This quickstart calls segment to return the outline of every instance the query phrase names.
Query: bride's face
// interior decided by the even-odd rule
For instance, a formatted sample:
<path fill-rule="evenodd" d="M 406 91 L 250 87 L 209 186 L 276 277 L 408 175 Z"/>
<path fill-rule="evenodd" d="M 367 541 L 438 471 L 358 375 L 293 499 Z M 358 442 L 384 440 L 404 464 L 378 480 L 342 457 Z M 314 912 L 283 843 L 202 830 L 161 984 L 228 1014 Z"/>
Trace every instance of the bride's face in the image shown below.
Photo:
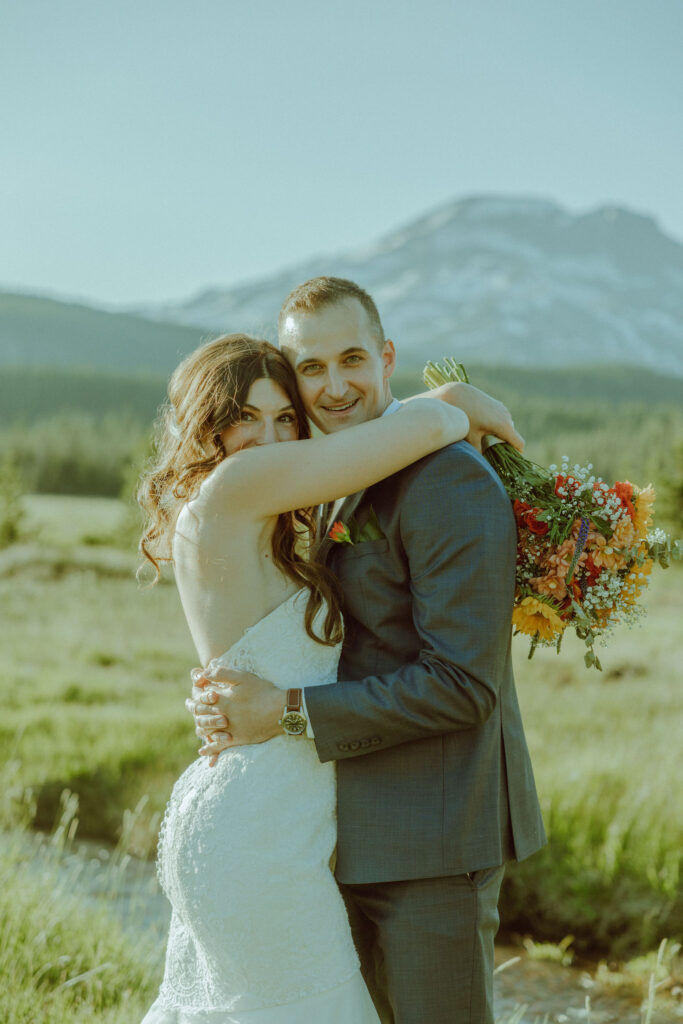
<path fill-rule="evenodd" d="M 240 421 L 227 428 L 220 436 L 227 456 L 239 450 L 253 446 L 298 439 L 299 433 L 298 423 L 296 413 L 286 392 L 273 380 L 264 378 L 255 381 L 249 390 L 245 404 L 242 408 Z"/>

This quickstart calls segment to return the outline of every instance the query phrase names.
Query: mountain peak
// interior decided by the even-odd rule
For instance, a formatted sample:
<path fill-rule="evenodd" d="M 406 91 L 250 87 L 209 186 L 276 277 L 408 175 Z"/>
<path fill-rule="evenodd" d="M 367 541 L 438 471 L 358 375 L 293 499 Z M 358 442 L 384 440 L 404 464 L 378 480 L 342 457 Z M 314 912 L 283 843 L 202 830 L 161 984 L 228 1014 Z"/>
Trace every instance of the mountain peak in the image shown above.
<path fill-rule="evenodd" d="M 630 364 L 683 376 L 683 245 L 665 235 L 652 217 L 611 203 L 575 214 L 552 200 L 533 197 L 486 194 L 460 198 L 443 204 L 366 246 L 352 252 L 306 261 L 271 277 L 232 288 L 215 288 L 182 305 L 155 311 L 162 318 L 222 331 L 245 330 L 274 339 L 278 309 L 286 294 L 301 281 L 324 273 L 356 280 L 376 298 L 387 334 L 397 342 L 403 364 L 452 355 L 463 361 L 550 367 L 574 364 Z"/>

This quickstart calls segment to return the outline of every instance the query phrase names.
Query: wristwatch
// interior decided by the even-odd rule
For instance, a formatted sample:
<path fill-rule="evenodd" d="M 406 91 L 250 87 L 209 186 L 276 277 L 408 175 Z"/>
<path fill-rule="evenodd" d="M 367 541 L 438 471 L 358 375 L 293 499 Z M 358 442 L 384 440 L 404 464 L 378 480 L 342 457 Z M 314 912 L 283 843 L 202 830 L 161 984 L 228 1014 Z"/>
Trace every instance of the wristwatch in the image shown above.
<path fill-rule="evenodd" d="M 302 712 L 302 691 L 300 688 L 288 689 L 286 703 L 282 717 L 278 723 L 284 730 L 286 734 L 295 736 L 303 734 L 306 730 L 307 724 L 307 720 L 305 716 Z"/>

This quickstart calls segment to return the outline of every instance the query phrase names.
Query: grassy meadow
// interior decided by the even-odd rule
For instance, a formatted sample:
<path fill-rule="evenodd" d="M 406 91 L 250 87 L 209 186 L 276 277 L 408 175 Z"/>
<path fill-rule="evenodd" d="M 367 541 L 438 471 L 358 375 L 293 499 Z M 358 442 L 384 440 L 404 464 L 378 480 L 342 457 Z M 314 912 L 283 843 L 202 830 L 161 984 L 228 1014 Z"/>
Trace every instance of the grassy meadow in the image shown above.
<path fill-rule="evenodd" d="M 1 695 L 2 823 L 6 831 L 20 824 L 50 831 L 64 813 L 64 790 L 78 796 L 78 835 L 116 844 L 127 819 L 122 852 L 152 858 L 161 813 L 175 778 L 196 755 L 197 742 L 183 702 L 189 690 L 188 671 L 197 662 L 172 583 L 142 590 L 133 578 L 136 559 L 129 549 L 111 547 L 129 534 L 129 513 L 121 502 L 107 499 L 36 495 L 26 498 L 21 542 L 0 551 Z M 584 669 L 581 645 L 566 640 L 561 657 L 542 649 L 528 662 L 526 641 L 516 638 L 516 669 L 522 707 L 550 842 L 538 855 L 509 869 L 501 901 L 502 933 L 557 943 L 571 933 L 577 951 L 622 959 L 654 949 L 662 938 L 683 936 L 683 902 L 680 889 L 683 811 L 676 797 L 683 733 L 678 632 L 683 610 L 683 572 L 677 567 L 655 574 L 648 600 L 649 614 L 640 627 L 618 633 L 601 656 L 604 673 Z M 0 851 L 0 956 L 12 966 L 0 998 L 0 1020 L 53 1023 L 93 1019 L 115 1024 L 138 1020 L 153 998 L 159 978 L 159 944 L 143 933 L 134 943 L 105 912 L 85 907 L 51 876 L 48 857 L 39 877 L 9 845 Z"/>
<path fill-rule="evenodd" d="M 95 1019 L 102 1024 L 137 1024 L 155 998 L 160 978 L 160 942 L 151 931 L 132 936 L 107 910 L 106 902 L 88 906 L 78 893 L 78 875 L 65 874 L 62 865 L 69 848 L 60 829 L 26 862 L 26 847 L 20 842 L 3 843 L 0 855 L 0 958 L 3 965 L 0 992 L 0 1019 L 8 1024 L 88 1024 Z M 110 885 L 116 882 L 116 867 L 108 876 Z"/>

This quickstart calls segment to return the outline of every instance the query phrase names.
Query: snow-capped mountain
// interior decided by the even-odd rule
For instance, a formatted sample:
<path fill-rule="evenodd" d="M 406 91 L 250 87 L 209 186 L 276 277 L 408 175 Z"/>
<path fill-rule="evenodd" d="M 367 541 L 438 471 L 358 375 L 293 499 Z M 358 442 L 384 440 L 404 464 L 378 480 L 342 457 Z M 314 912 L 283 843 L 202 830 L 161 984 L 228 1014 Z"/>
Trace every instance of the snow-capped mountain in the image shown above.
<path fill-rule="evenodd" d="M 273 276 L 232 288 L 208 290 L 187 303 L 144 311 L 148 317 L 222 331 L 244 330 L 273 339 L 278 308 L 293 286 L 320 273 L 352 278 L 368 290 L 377 302 L 387 335 L 397 341 L 403 365 L 451 354 L 465 362 L 554 366 L 604 364 L 630 364 L 683 376 L 683 246 L 663 233 L 653 219 L 612 205 L 577 215 L 550 201 L 492 196 L 470 198 L 450 203 L 359 251 L 309 260 Z"/>

